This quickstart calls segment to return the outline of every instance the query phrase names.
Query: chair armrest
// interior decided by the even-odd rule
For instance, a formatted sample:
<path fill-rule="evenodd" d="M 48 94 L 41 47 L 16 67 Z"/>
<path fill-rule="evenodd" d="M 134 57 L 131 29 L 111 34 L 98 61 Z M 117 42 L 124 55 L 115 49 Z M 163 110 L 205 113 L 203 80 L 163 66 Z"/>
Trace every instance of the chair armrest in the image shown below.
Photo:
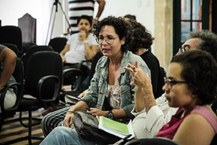
<path fill-rule="evenodd" d="M 71 85 L 71 84 L 65 83 L 64 80 L 65 76 L 70 77 L 68 78 L 72 78 L 72 81 L 69 83 L 72 83 L 74 80 L 74 84 L 76 84 L 72 87 L 72 91 L 74 91 L 78 90 L 82 81 L 82 71 L 80 69 L 76 68 L 66 68 L 68 69 L 64 69 L 63 72 L 63 85 Z"/>
<path fill-rule="evenodd" d="M 80 69 L 76 68 L 67 68 L 63 70 L 63 76 L 67 75 L 65 74 L 76 75 L 81 75 L 81 73 L 82 73 Z"/>
<path fill-rule="evenodd" d="M 60 90 L 61 83 L 59 77 L 58 77 L 54 75 L 49 75 L 42 77 L 38 82 L 37 90 L 38 92 L 38 99 L 43 102 L 45 103 L 48 102 L 52 102 L 56 101 L 57 97 L 58 98 Z M 53 89 L 51 90 L 52 92 L 52 96 L 48 98 L 47 95 L 45 98 L 44 93 L 45 92 L 51 91 L 47 89 Z M 48 88 L 47 86 L 48 83 Z M 51 85 L 53 86 L 50 86 Z"/>
<path fill-rule="evenodd" d="M 15 83 L 11 83 L 5 86 L 5 87 L 0 93 L 0 103 L 1 111 L 4 112 L 6 111 L 4 107 L 4 102 L 6 95 L 7 91 L 12 88 L 14 90 L 14 94 L 15 92 L 17 99 L 16 97 L 16 102 L 14 106 L 9 109 L 6 110 L 8 111 L 12 111 L 17 109 L 19 105 L 19 103 L 22 97 L 22 92 L 21 88 L 22 90 L 22 85 L 20 83 L 14 82 Z"/>

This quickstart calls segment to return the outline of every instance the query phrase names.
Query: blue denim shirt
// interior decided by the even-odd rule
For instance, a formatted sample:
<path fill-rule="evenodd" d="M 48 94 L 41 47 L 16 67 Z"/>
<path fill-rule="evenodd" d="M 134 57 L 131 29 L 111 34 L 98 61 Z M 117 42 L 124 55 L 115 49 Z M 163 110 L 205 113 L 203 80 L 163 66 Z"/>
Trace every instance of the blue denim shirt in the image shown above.
<path fill-rule="evenodd" d="M 133 118 L 133 114 L 132 116 L 131 111 L 133 109 L 134 101 L 134 91 L 135 93 L 134 87 L 130 84 L 132 77 L 130 73 L 124 69 L 128 64 L 128 63 L 133 64 L 137 61 L 139 62 L 140 66 L 144 71 L 150 75 L 150 71 L 146 64 L 142 59 L 141 57 L 136 55 L 129 51 L 128 51 L 123 54 L 123 57 L 121 63 L 120 72 L 121 74 L 118 80 L 119 82 L 121 93 L 121 97 L 120 95 L 121 101 L 121 105 L 120 103 L 121 108 L 125 110 L 127 117 L 132 118 Z M 82 98 L 82 101 L 85 101 L 88 105 L 90 107 L 95 107 L 99 109 L 103 110 L 103 105 L 106 98 L 105 97 L 106 93 L 108 89 L 108 84 L 107 80 L 108 76 L 108 64 L 109 58 L 105 56 L 103 56 L 98 62 L 95 69 L 95 73 L 91 81 L 91 82 L 90 86 L 88 90 L 88 94 Z"/>

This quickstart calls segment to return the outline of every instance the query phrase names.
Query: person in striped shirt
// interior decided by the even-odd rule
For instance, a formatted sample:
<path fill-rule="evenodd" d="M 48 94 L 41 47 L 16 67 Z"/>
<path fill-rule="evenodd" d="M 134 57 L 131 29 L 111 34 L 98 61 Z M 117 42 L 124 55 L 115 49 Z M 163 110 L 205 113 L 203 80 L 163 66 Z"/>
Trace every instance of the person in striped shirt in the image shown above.
<path fill-rule="evenodd" d="M 93 19 L 93 25 L 96 24 L 102 13 L 104 9 L 106 3 L 105 0 L 68 0 L 69 11 L 68 12 L 70 27 L 70 34 L 73 34 L 78 32 L 77 23 L 77 19 L 82 15 L 88 15 L 95 19 Z M 98 8 L 95 18 L 94 15 L 94 8 L 96 3 L 95 2 L 99 3 L 98 4 Z"/>

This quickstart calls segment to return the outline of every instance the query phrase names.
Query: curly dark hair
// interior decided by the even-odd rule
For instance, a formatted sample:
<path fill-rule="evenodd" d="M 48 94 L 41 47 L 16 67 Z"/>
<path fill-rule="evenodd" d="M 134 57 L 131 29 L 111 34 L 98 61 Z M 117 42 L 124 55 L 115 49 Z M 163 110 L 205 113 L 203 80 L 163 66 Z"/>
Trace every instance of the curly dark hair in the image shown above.
<path fill-rule="evenodd" d="M 123 17 L 124 19 L 127 18 L 130 20 L 137 21 L 136 16 L 131 14 L 127 14 Z"/>
<path fill-rule="evenodd" d="M 78 25 L 81 19 L 86 19 L 90 24 L 91 27 L 92 25 L 92 21 L 93 17 L 86 15 L 81 15 L 77 20 L 77 25 Z"/>
<path fill-rule="evenodd" d="M 212 56 L 213 54 L 213 56 L 216 60 L 217 62 L 217 35 L 207 30 L 200 30 L 202 31 L 192 32 L 190 34 L 189 39 L 192 38 L 199 38 L 203 40 L 203 42 L 196 48 L 209 52 Z"/>
<path fill-rule="evenodd" d="M 113 26 L 116 33 L 119 37 L 120 40 L 122 40 L 122 39 L 127 37 L 128 33 L 127 29 L 127 25 L 125 21 L 124 21 L 122 17 L 119 17 L 109 16 L 105 18 L 96 24 L 94 33 L 97 38 L 98 38 L 100 32 L 102 28 L 106 25 Z M 121 51 L 124 52 L 128 50 L 126 46 L 126 42 L 127 44 L 126 40 L 124 45 L 122 45 Z"/>
<path fill-rule="evenodd" d="M 172 58 L 171 63 L 177 63 L 181 64 L 182 68 L 181 76 L 187 83 L 189 90 L 191 90 L 192 94 L 196 96 L 198 99 L 197 105 L 205 105 L 210 104 L 216 99 L 217 89 L 217 63 L 213 57 L 208 52 L 204 51 L 196 50 L 192 50 L 194 51 L 188 51 L 179 55 L 176 55 Z"/>
<path fill-rule="evenodd" d="M 127 39 L 128 39 L 129 42 L 128 45 L 129 50 L 133 52 L 133 53 L 137 52 L 139 48 L 141 48 L 150 49 L 154 39 L 152 36 L 145 27 L 141 23 L 134 21 L 128 20 L 130 21 L 127 21 L 129 34 Z"/>

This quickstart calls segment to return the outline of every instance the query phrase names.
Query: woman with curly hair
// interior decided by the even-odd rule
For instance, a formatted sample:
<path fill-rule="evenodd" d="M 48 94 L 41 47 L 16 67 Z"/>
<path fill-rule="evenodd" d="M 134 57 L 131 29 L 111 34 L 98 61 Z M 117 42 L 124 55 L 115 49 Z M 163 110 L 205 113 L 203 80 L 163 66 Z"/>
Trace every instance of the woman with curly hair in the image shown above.
<path fill-rule="evenodd" d="M 170 121 L 161 128 L 156 135 L 156 137 L 162 137 L 170 139 L 174 141 L 180 145 L 206 145 L 211 144 L 212 140 L 217 133 L 217 117 L 215 113 L 211 108 L 211 104 L 215 101 L 217 92 L 217 63 L 213 57 L 208 53 L 204 51 L 198 50 L 192 50 L 173 57 L 168 67 L 165 79 L 165 84 L 163 88 L 169 106 L 178 108 L 177 112 L 171 117 Z M 148 75 L 143 73 L 137 63 L 134 65 L 129 65 L 127 68 L 131 73 L 133 77 L 133 81 L 138 88 L 135 99 L 135 110 L 137 111 L 146 110 L 147 114 L 151 112 L 156 105 L 157 104 L 154 98 L 151 84 L 150 79 Z M 162 110 L 158 108 L 158 112 L 162 112 Z M 155 107 L 155 112 L 157 109 Z"/>
<path fill-rule="evenodd" d="M 84 139 L 79 136 L 75 130 L 69 127 L 73 127 L 73 119 L 75 111 L 85 110 L 89 109 L 88 112 L 95 116 L 105 116 L 111 119 L 119 119 L 123 120 L 128 121 L 134 117 L 131 111 L 134 105 L 134 96 L 135 88 L 131 84 L 132 77 L 129 72 L 124 69 L 129 63 L 134 64 L 137 60 L 140 64 L 142 70 L 150 75 L 150 71 L 145 62 L 138 56 L 129 51 L 126 46 L 126 38 L 128 34 L 127 25 L 123 19 L 109 16 L 98 23 L 94 32 L 97 38 L 103 57 L 100 58 L 97 64 L 95 69 L 95 73 L 91 81 L 90 86 L 88 89 L 88 93 L 77 103 L 69 108 L 65 116 L 63 126 L 57 127 L 43 140 L 42 145 L 62 145 L 66 144 L 83 145 L 87 145 L 96 144 L 96 143 Z M 97 143 L 102 144 L 101 140 L 98 140 Z"/>

